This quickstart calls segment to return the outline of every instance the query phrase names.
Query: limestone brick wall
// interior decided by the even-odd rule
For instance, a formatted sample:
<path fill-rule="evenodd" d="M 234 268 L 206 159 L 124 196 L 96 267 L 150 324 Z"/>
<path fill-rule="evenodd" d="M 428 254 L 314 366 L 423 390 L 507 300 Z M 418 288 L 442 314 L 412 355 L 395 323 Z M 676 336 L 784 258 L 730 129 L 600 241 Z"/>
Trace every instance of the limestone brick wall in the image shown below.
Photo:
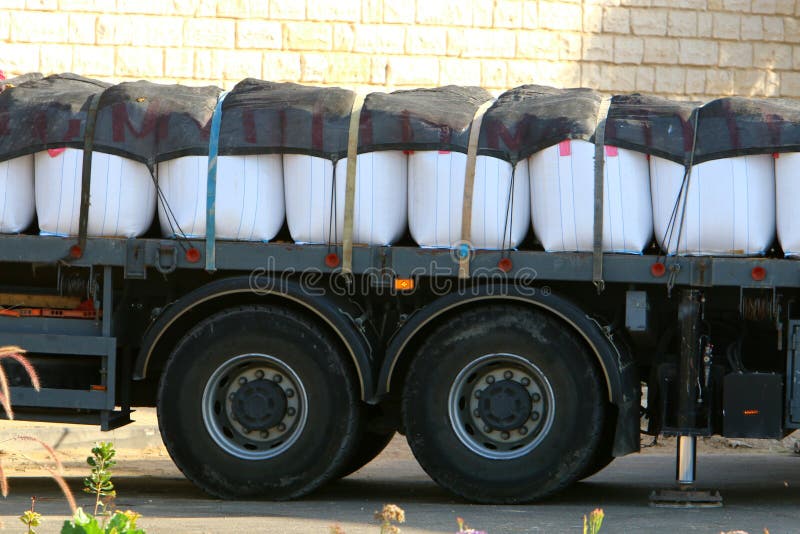
<path fill-rule="evenodd" d="M 800 97 L 800 3 L 793 0 L 0 0 L 0 68 L 10 75 L 31 71 L 50 73 L 68 71 L 112 81 L 136 79 L 194 84 L 215 83 L 229 88 L 242 77 L 377 89 L 474 83 L 496 91 L 528 82 L 567 87 L 582 85 L 608 91 L 649 93 L 697 98 L 736 94 L 740 95 Z"/>

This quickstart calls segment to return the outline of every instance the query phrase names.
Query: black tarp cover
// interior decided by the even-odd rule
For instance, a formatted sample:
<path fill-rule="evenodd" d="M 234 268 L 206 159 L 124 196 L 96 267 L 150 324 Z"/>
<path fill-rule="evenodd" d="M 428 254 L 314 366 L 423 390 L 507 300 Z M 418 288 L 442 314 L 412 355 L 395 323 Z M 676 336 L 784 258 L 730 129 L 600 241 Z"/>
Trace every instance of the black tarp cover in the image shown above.
<path fill-rule="evenodd" d="M 726 97 L 708 102 L 696 111 L 698 115 L 697 140 L 694 158 L 695 163 L 727 157 L 751 154 L 766 154 L 778 152 L 800 152 L 800 102 L 782 99 L 755 99 L 739 97 Z"/>
<path fill-rule="evenodd" d="M 450 86 L 436 88 L 404 90 L 387 93 L 371 93 L 366 97 L 360 119 L 359 140 L 359 152 L 386 150 L 442 150 L 466 153 L 468 149 L 470 127 L 475 113 L 482 104 L 491 99 L 491 94 L 481 87 Z"/>
<path fill-rule="evenodd" d="M 693 114 L 698 104 L 694 102 L 674 101 L 659 97 L 634 94 L 632 95 L 617 95 L 612 98 L 606 122 L 605 137 L 605 144 L 650 154 L 683 164 L 688 162 L 692 147 L 694 127 L 694 119 Z"/>
<path fill-rule="evenodd" d="M 334 159 L 346 156 L 350 118 L 355 93 L 345 89 L 307 86 L 291 83 L 279 83 L 248 78 L 238 83 L 226 97 L 223 106 L 219 145 L 220 155 L 267 153 L 299 153 Z"/>
<path fill-rule="evenodd" d="M 221 89 L 213 86 L 197 87 L 157 84 L 145 81 L 122 83 L 109 88 L 102 94 L 98 107 L 94 141 L 94 150 L 123 156 L 150 165 L 163 161 L 189 155 L 207 155 L 211 120 Z"/>
<path fill-rule="evenodd" d="M 596 127 L 602 95 L 590 89 L 581 88 L 563 89 L 534 85 L 524 85 L 502 93 L 483 117 L 478 153 L 506 160 L 514 163 L 536 152 L 568 139 L 592 140 Z"/>
<path fill-rule="evenodd" d="M 30 81 L 38 80 L 44 77 L 42 74 L 37 72 L 38 73 L 29 73 L 14 77 L 4 79 L 0 79 L 0 92 L 8 88 L 9 89 L 17 86 L 23 83 Z"/>
<path fill-rule="evenodd" d="M 0 93 L 0 161 L 6 160 L 51 148 L 60 148 L 65 147 L 82 148 L 84 144 L 84 131 L 90 96 L 100 93 L 111 85 L 106 83 L 69 73 L 26 81 Z"/>

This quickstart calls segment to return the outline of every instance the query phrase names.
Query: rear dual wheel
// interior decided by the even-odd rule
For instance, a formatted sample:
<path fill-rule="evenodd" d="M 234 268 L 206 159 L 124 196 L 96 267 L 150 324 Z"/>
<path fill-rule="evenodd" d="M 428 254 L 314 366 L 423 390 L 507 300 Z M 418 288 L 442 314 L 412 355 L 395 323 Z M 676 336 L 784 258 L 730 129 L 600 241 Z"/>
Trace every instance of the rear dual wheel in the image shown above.
<path fill-rule="evenodd" d="M 603 427 L 604 407 L 603 388 L 591 355 L 568 325 L 544 311 L 514 306 L 488 306 L 463 312 L 432 332 L 412 363 L 406 378 L 403 396 L 403 417 L 409 444 L 420 465 L 441 486 L 472 501 L 488 503 L 512 503 L 536 500 L 557 492 L 576 480 L 589 469 L 597 451 Z"/>
<path fill-rule="evenodd" d="M 358 396 L 358 386 L 348 361 L 331 337 L 300 313 L 273 306 L 264 305 L 233 308 L 215 314 L 193 328 L 176 347 L 165 368 L 159 390 L 158 415 L 163 440 L 175 463 L 190 480 L 210 494 L 223 498 L 262 497 L 285 500 L 305 494 L 340 474 L 353 458 L 363 413 Z"/>

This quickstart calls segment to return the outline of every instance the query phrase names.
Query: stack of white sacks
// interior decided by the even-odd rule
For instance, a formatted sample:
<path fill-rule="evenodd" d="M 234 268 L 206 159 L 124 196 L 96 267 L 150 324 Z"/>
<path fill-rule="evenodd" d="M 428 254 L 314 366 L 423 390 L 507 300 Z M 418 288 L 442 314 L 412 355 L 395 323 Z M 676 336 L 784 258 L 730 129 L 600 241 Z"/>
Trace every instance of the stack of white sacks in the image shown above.
<path fill-rule="evenodd" d="M 684 167 L 671 161 L 613 147 L 605 147 L 603 249 L 608 252 L 641 253 L 654 238 L 668 254 L 761 255 L 770 248 L 776 232 L 787 255 L 800 255 L 800 220 L 793 216 L 791 201 L 800 195 L 800 184 L 794 175 L 800 154 L 750 155 L 709 161 L 693 166 L 687 189 L 683 189 Z M 488 156 L 477 157 L 470 245 L 479 249 L 507 249 L 519 246 L 531 226 L 546 252 L 592 251 L 593 241 L 594 144 L 572 139 L 547 148 L 516 165 Z M 274 239 L 286 219 L 291 237 L 298 243 L 336 243 L 342 240 L 347 159 L 334 162 L 311 155 L 220 156 L 218 167 L 215 235 L 220 239 L 262 241 Z M 419 246 L 448 248 L 460 245 L 466 154 L 451 152 L 423 151 L 417 152 L 388 151 L 360 154 L 357 159 L 354 243 L 385 246 L 397 242 L 408 230 Z M 157 207 L 164 236 L 205 236 L 207 157 L 189 156 L 158 164 L 157 176 L 162 198 L 158 201 L 154 181 L 145 165 L 118 156 L 93 153 L 88 235 L 110 237 L 136 237 L 149 230 Z M 24 156 L 0 163 L 0 233 L 19 233 L 31 227 L 35 209 L 43 235 L 76 235 L 79 228 L 82 150 L 66 149 Z"/>

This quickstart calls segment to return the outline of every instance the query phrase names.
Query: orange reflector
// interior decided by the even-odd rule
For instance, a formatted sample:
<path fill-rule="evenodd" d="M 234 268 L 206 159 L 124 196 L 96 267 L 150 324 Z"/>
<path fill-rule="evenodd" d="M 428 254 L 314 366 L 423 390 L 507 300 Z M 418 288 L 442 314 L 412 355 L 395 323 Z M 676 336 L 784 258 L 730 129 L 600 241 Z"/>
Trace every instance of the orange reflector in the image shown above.
<path fill-rule="evenodd" d="M 753 415 L 757 415 L 761 412 L 757 409 L 749 409 L 743 411 L 743 414 L 748 416 Z"/>
<path fill-rule="evenodd" d="M 751 271 L 751 278 L 755 281 L 763 281 L 766 277 L 766 272 L 765 268 L 760 266 L 755 266 Z"/>
<path fill-rule="evenodd" d="M 394 286 L 395 290 L 402 291 L 406 291 L 413 290 L 415 285 L 413 279 L 397 278 L 394 281 Z"/>
<path fill-rule="evenodd" d="M 95 391 L 107 391 L 107 386 L 103 385 L 91 385 L 90 388 L 90 390 Z"/>

